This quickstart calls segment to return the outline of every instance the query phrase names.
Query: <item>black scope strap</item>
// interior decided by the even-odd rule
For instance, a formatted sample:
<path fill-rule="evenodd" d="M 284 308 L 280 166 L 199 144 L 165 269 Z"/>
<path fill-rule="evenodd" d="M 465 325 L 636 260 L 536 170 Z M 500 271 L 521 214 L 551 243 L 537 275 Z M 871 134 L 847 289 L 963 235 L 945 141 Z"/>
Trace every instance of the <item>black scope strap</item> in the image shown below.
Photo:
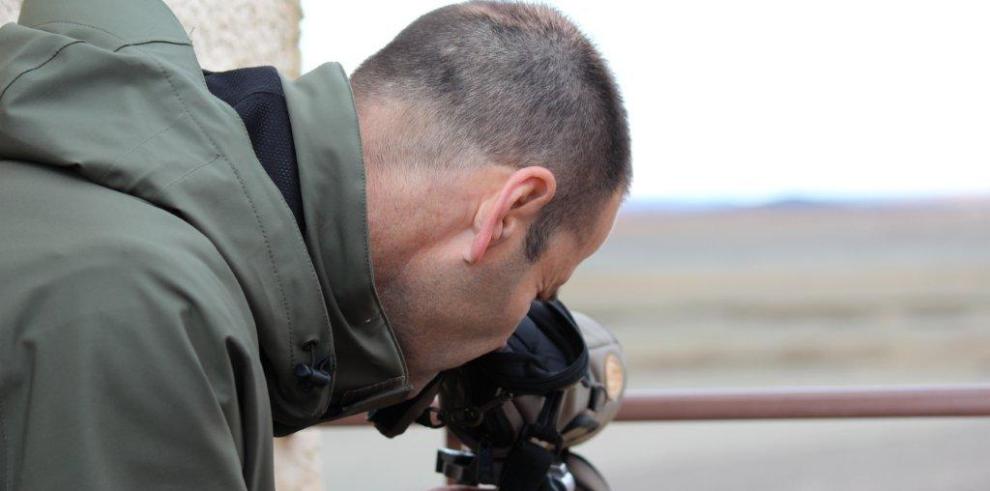
<path fill-rule="evenodd" d="M 404 402 L 372 411 L 369 416 L 369 420 L 374 423 L 379 432 L 388 438 L 392 438 L 401 434 L 415 421 L 419 420 L 429 409 L 439 390 L 445 374 L 441 373 L 428 383 L 418 395 Z"/>
<path fill-rule="evenodd" d="M 526 491 L 539 490 L 547 478 L 549 469 L 555 458 L 561 451 L 562 437 L 556 429 L 556 421 L 563 398 L 563 391 L 557 390 L 547 395 L 536 422 L 523 428 L 519 437 L 508 454 L 502 470 L 499 489 L 503 491 Z"/>
<path fill-rule="evenodd" d="M 541 489 L 541 485 L 546 481 L 549 469 L 553 461 L 553 455 L 550 451 L 528 439 L 521 439 L 515 444 L 505 460 L 498 489 L 502 491 L 532 491 Z"/>

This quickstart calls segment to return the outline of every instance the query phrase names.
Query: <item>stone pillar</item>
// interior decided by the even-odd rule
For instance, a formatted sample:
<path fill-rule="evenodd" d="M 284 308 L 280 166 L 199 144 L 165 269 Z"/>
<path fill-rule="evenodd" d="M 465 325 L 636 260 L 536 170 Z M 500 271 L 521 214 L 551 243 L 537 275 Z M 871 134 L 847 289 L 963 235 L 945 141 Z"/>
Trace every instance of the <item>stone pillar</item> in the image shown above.
<path fill-rule="evenodd" d="M 299 27 L 302 14 L 299 0 L 165 0 L 190 35 L 201 66 L 216 71 L 248 66 L 271 65 L 290 78 L 298 77 L 300 68 Z M 278 439 L 275 448 L 276 489 L 287 491 L 320 491 L 324 488 L 320 470 L 320 441 L 317 429 L 310 429 L 286 438 Z M 0 24 L 16 21 L 21 0 L 0 0 Z"/>

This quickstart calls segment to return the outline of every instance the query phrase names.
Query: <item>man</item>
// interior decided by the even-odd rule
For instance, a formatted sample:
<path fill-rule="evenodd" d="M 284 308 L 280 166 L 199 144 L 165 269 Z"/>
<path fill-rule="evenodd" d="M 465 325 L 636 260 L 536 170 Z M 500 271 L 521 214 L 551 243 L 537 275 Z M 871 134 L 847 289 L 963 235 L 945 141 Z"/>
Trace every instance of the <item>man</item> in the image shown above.
<path fill-rule="evenodd" d="M 0 489 L 272 489 L 271 437 L 405 400 L 440 372 L 502 346 L 534 298 L 552 298 L 577 265 L 603 243 L 631 179 L 626 118 L 611 75 L 595 50 L 573 25 L 550 8 L 520 4 L 470 3 L 446 7 L 422 16 L 347 79 L 337 64 L 327 64 L 292 82 L 265 68 L 203 74 L 182 28 L 164 5 L 154 0 L 26 0 L 18 23 L 0 28 L 0 426 Z"/>

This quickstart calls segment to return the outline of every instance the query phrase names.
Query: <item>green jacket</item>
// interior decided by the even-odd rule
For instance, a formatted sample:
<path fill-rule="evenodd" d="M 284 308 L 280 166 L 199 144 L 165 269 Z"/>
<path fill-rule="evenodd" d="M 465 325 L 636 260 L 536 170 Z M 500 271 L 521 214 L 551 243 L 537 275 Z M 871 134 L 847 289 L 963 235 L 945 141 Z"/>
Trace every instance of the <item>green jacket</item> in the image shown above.
<path fill-rule="evenodd" d="M 188 37 L 171 12 L 158 0 L 25 0 L 19 22 L 0 27 L 0 490 L 93 489 L 273 489 L 271 437 L 403 399 L 410 390 L 405 362 L 374 290 L 368 245 L 361 146 L 349 82 L 338 64 L 325 64 L 294 82 L 283 80 L 297 154 L 306 229 L 302 234 L 281 194 L 257 161 L 243 123 L 233 109 L 209 93 Z M 330 385 L 312 385 L 296 375 L 308 367 L 329 372 Z"/>

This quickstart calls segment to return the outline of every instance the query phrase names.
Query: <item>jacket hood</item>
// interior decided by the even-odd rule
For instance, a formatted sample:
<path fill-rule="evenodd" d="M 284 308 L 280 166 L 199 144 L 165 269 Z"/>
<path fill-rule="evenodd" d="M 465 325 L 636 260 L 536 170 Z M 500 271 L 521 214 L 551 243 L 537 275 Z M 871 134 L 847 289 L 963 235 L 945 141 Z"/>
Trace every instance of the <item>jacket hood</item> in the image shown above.
<path fill-rule="evenodd" d="M 375 294 L 367 241 L 364 174 L 357 123 L 347 79 L 337 64 L 326 64 L 294 82 L 283 81 L 296 147 L 307 236 L 304 240 L 291 211 L 255 156 L 247 133 L 235 110 L 210 94 L 187 35 L 167 7 L 157 0 L 115 0 L 44 2 L 25 1 L 19 23 L 0 27 L 0 158 L 20 160 L 66 172 L 155 205 L 183 219 L 209 238 L 235 275 L 255 322 L 277 433 L 285 434 L 329 417 L 354 413 L 402 399 L 410 390 L 404 359 Z M 296 369 L 319 364 L 331 373 L 328 385 L 301 384 Z"/>

